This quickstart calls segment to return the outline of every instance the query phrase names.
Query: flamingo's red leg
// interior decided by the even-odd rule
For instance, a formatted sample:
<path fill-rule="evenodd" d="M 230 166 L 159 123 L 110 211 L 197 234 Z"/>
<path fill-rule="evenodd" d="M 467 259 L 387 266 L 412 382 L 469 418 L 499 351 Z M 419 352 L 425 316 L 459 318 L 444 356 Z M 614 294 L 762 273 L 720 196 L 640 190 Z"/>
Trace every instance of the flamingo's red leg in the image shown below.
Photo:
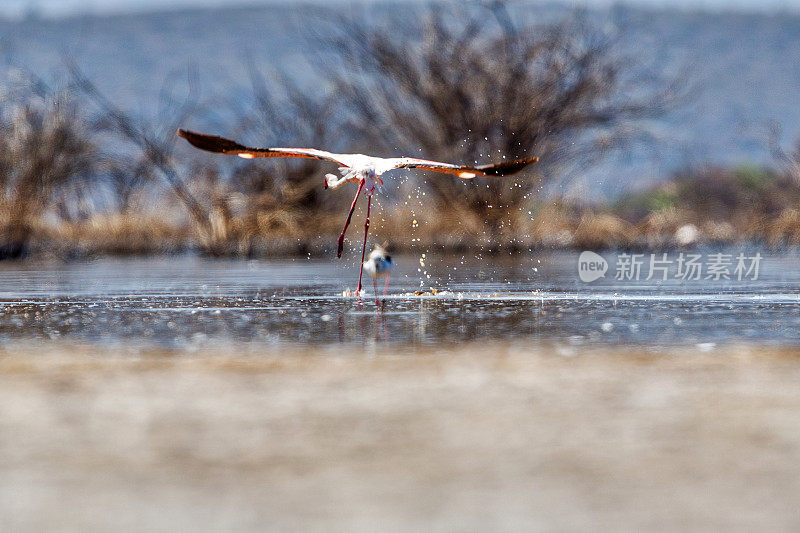
<path fill-rule="evenodd" d="M 387 295 L 390 278 L 390 274 L 388 271 L 385 277 L 384 294 L 382 295 L 386 296 Z"/>
<path fill-rule="evenodd" d="M 366 219 L 365 224 L 365 228 L 364 239 L 362 249 L 362 254 L 359 277 L 357 292 L 358 294 L 362 289 L 363 263 L 364 263 L 367 238 L 369 227 L 370 222 L 369 221 L 371 201 L 371 195 L 368 195 L 368 201 Z"/>
<path fill-rule="evenodd" d="M 350 208 L 349 213 L 347 218 L 342 232 L 338 240 L 337 254 L 337 258 L 340 258 L 342 254 L 345 234 L 350 223 L 356 204 L 358 198 L 364 186 L 364 181 L 360 179 L 358 188 Z"/>

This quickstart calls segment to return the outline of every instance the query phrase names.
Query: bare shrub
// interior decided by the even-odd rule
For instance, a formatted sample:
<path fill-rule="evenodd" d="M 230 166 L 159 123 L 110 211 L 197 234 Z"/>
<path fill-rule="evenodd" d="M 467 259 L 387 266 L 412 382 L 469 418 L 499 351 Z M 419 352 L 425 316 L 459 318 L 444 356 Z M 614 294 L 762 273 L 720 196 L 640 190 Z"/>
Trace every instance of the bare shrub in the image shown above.
<path fill-rule="evenodd" d="M 343 68 L 331 71 L 337 93 L 346 100 L 351 112 L 349 130 L 366 145 L 387 155 L 401 153 L 461 163 L 536 155 L 542 159 L 539 166 L 510 180 L 489 179 L 466 182 L 433 176 L 425 183 L 440 209 L 470 213 L 485 223 L 484 230 L 499 235 L 524 213 L 523 208 L 544 182 L 558 178 L 565 162 L 592 164 L 613 147 L 629 139 L 627 126 L 637 119 L 660 114 L 671 100 L 670 91 L 632 85 L 631 63 L 616 52 L 613 40 L 592 26 L 582 13 L 574 13 L 557 23 L 515 27 L 502 2 L 492 2 L 492 8 L 433 8 L 420 28 L 404 26 L 392 19 L 393 32 L 362 20 L 343 20 L 341 35 L 332 41 L 344 60 Z"/>
<path fill-rule="evenodd" d="M 796 186 L 800 186 L 800 140 L 797 140 L 794 146 L 787 151 L 781 144 L 781 138 L 783 135 L 783 129 L 778 123 L 773 121 L 766 124 L 766 144 L 772 156 L 788 179 L 792 181 Z"/>
<path fill-rule="evenodd" d="M 782 176 L 773 171 L 756 167 L 743 166 L 736 168 L 706 167 L 679 173 L 674 179 L 675 191 L 674 201 L 682 205 L 688 205 L 705 218 L 714 219 L 722 219 L 738 212 L 749 211 L 767 215 L 775 215 L 783 209 L 788 193 L 799 190 Z"/>
<path fill-rule="evenodd" d="M 194 104 L 190 95 L 184 107 L 178 110 L 176 122 L 168 121 L 154 132 L 109 101 L 93 82 L 86 77 L 75 62 L 67 59 L 66 64 L 75 87 L 99 109 L 101 118 L 96 127 L 116 134 L 139 150 L 139 158 L 135 164 L 123 165 L 111 175 L 124 183 L 127 179 L 130 185 L 123 185 L 121 190 L 129 192 L 141 187 L 148 180 L 144 179 L 155 174 L 160 174 L 187 211 L 197 227 L 203 247 L 211 252 L 215 247 L 214 234 L 208 214 L 208 209 L 192 193 L 181 173 L 172 160 L 172 154 L 177 126 L 189 115 Z"/>
<path fill-rule="evenodd" d="M 25 253 L 29 243 L 47 210 L 56 204 L 58 194 L 79 180 L 84 186 L 92 179 L 97 163 L 97 148 L 71 94 L 66 90 L 51 92 L 29 80 L 16 88 L 9 88 L 0 99 L 0 196 L 0 230 L 2 237 L 0 257 L 16 257 Z"/>
<path fill-rule="evenodd" d="M 257 137 L 261 144 L 279 143 L 283 145 L 321 147 L 334 151 L 347 148 L 342 142 L 335 115 L 336 100 L 324 94 L 317 94 L 297 87 L 289 77 L 273 72 L 267 81 L 252 63 L 249 67 L 252 91 L 252 109 L 240 116 L 237 127 L 243 134 Z M 253 186 L 271 197 L 266 203 L 273 201 L 290 209 L 305 212 L 329 209 L 331 204 L 329 194 L 322 195 L 325 163 L 314 159 L 293 159 L 282 158 L 268 162 L 268 166 L 247 165 L 247 169 L 259 168 L 262 174 L 256 176 L 246 171 L 239 171 L 235 176 L 235 182 L 246 186 L 253 193 Z"/>
<path fill-rule="evenodd" d="M 208 161 L 191 171 L 196 185 L 204 197 L 212 199 L 212 222 L 215 234 L 232 242 L 230 252 L 250 255 L 259 242 L 266 239 L 296 236 L 301 232 L 306 236 L 326 229 L 319 221 L 335 211 L 338 204 L 337 197 L 324 189 L 325 162 L 309 159 L 276 159 L 246 162 L 201 155 Z M 236 115 L 231 135 L 258 146 L 310 146 L 331 149 L 341 148 L 341 135 L 337 136 L 334 118 L 334 100 L 324 95 L 314 95 L 302 91 L 284 76 L 273 72 L 267 80 L 255 66 L 250 63 L 251 85 L 249 98 L 226 104 Z"/>

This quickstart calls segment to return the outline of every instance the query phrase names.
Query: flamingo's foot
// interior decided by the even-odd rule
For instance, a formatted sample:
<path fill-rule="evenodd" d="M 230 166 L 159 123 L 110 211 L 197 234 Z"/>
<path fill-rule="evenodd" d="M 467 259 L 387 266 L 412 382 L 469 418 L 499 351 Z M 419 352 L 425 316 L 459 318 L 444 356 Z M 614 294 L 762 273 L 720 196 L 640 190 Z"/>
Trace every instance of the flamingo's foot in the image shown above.
<path fill-rule="evenodd" d="M 347 297 L 363 297 L 365 294 L 365 290 L 359 290 L 361 291 L 355 290 L 346 289 L 342 292 L 342 296 Z"/>

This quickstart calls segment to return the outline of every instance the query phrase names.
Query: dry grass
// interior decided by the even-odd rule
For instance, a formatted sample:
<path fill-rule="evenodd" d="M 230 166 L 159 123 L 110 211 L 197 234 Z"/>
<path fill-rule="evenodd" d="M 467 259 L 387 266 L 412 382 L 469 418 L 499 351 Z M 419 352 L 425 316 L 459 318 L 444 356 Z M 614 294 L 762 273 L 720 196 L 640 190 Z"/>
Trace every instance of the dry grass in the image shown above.
<path fill-rule="evenodd" d="M 605 213 L 597 214 L 590 212 L 583 215 L 574 233 L 574 240 L 573 245 L 578 248 L 584 249 L 623 248 L 631 246 L 635 242 L 636 234 L 634 226 L 613 214 Z"/>
<path fill-rule="evenodd" d="M 192 247 L 191 235 L 185 225 L 168 223 L 155 214 L 147 216 L 135 212 L 126 214 L 118 213 L 103 215 L 97 215 L 82 221 L 61 223 L 53 227 L 42 228 L 40 240 L 53 243 L 61 243 L 65 255 L 78 251 L 88 254 L 106 254 L 117 255 L 165 253 L 182 251 Z"/>
<path fill-rule="evenodd" d="M 774 246 L 782 246 L 787 245 L 796 246 L 800 246 L 800 209 L 790 208 L 785 210 L 773 221 L 767 225 L 767 230 L 768 242 Z"/>
<path fill-rule="evenodd" d="M 638 226 L 637 230 L 642 236 L 647 246 L 653 248 L 660 248 L 669 246 L 675 243 L 675 236 L 677 231 L 683 226 L 694 222 L 694 218 L 692 214 L 684 210 L 672 207 L 650 212 Z"/>
<path fill-rule="evenodd" d="M 485 228 L 459 219 L 451 213 L 429 209 L 422 211 L 405 208 L 373 211 L 371 233 L 374 240 L 388 240 L 395 251 L 425 248 L 452 251 L 469 250 L 495 252 L 516 249 L 557 248 L 574 249 L 644 248 L 657 249 L 678 246 L 735 244 L 745 242 L 761 242 L 773 247 L 800 246 L 800 209 L 787 209 L 774 219 L 761 219 L 760 225 L 734 220 L 706 220 L 692 211 L 678 212 L 670 211 L 653 213 L 637 225 L 611 212 L 552 203 L 540 210 L 534 218 L 519 226 L 506 228 L 507 241 L 501 247 Z M 33 225 L 29 249 L 36 253 L 45 251 L 67 257 L 76 255 L 172 253 L 189 250 L 197 250 L 218 255 L 253 257 L 279 254 L 330 253 L 342 223 L 342 213 L 332 213 L 318 218 L 293 215 L 280 211 L 248 213 L 243 216 L 211 213 L 210 219 L 214 233 L 214 248 L 198 240 L 197 234 L 184 222 L 166 222 L 157 215 L 143 215 L 134 211 L 129 213 L 100 214 L 78 221 Z M 350 246 L 360 245 L 364 213 L 357 209 L 352 233 L 347 241 Z M 698 232 L 691 242 L 681 242 L 678 231 L 690 225 Z"/>

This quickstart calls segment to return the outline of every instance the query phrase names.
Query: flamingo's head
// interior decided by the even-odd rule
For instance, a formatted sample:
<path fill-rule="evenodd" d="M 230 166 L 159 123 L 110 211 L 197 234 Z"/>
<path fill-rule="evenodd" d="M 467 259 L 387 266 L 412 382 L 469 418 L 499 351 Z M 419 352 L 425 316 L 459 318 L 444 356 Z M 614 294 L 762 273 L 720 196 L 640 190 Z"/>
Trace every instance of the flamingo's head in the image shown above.
<path fill-rule="evenodd" d="M 326 188 L 336 189 L 347 182 L 359 182 L 358 171 L 350 167 L 340 167 L 339 171 L 342 177 L 338 177 L 334 174 L 326 174 L 325 181 Z"/>

